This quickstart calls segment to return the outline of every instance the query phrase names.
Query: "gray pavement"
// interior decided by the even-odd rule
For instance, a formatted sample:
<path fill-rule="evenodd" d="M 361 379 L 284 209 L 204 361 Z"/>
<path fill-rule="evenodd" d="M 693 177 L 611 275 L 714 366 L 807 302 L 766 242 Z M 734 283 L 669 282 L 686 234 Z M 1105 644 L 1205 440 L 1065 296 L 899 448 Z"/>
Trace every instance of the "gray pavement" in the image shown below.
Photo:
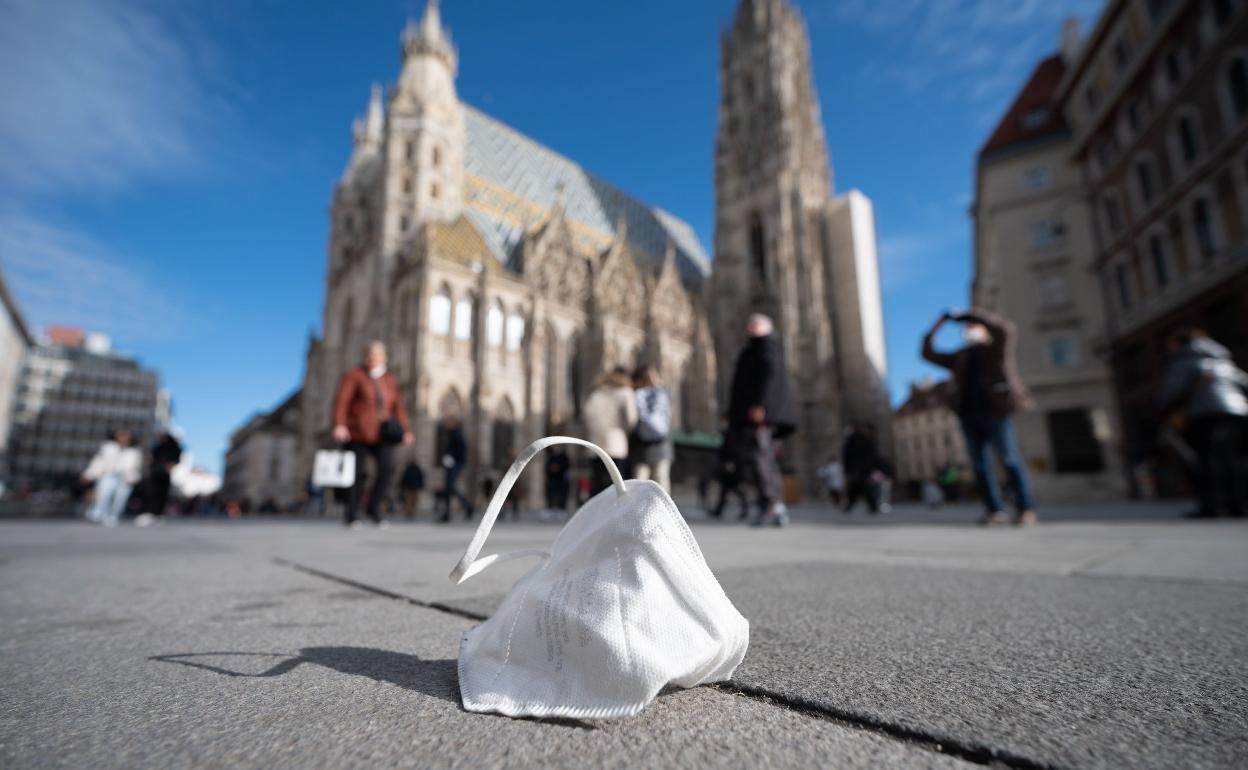
<path fill-rule="evenodd" d="M 1241 521 L 1185 522 L 1171 505 L 1056 508 L 1036 530 L 984 530 L 966 526 L 974 510 L 904 508 L 877 520 L 802 507 L 792 528 L 762 531 L 713 522 L 694 522 L 695 535 L 729 595 L 751 623 L 751 647 L 732 684 L 663 694 L 637 718 L 612 722 L 515 720 L 461 710 L 454 664 L 461 633 L 494 608 L 526 564 L 504 563 L 457 587 L 445 579 L 471 534 L 468 526 L 417 524 L 349 532 L 328 522 L 176 522 L 161 528 L 104 530 L 73 522 L 0 524 L 0 739 L 0 767 L 712 767 L 895 767 L 1139 768 L 1248 767 L 1248 558 L 1248 525 Z M 529 521 L 498 526 L 486 550 L 548 545 L 558 528 Z"/>

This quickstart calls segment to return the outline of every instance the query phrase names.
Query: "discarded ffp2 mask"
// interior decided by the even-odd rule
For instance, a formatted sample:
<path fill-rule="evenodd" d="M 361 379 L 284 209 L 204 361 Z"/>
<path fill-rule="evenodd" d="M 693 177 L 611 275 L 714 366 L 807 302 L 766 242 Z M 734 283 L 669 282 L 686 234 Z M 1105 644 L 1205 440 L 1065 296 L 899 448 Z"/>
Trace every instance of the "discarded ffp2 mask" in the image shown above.
<path fill-rule="evenodd" d="M 458 584 L 496 562 L 534 554 L 544 560 L 515 584 L 492 617 L 463 635 L 459 657 L 459 685 L 465 710 L 518 716 L 602 719 L 635 715 L 667 685 L 686 687 L 730 679 L 748 648 L 748 623 L 731 603 L 707 565 L 689 527 L 664 489 L 650 480 L 631 480 L 626 484 L 609 456 L 598 446 L 572 437 L 549 437 L 535 442 L 523 451 L 500 482 L 467 551 L 449 577 Z M 534 549 L 477 557 L 513 484 L 529 460 L 544 448 L 563 442 L 593 449 L 612 475 L 612 487 L 591 499 L 566 523 L 548 554 Z"/>

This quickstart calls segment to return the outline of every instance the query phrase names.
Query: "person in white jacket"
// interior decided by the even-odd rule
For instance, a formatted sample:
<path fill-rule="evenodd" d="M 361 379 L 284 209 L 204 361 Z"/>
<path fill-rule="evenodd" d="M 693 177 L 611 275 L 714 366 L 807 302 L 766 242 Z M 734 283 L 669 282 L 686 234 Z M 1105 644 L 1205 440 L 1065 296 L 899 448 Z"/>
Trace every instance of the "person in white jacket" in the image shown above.
<path fill-rule="evenodd" d="M 584 412 L 589 441 L 603 448 L 614 461 L 624 478 L 630 478 L 629 455 L 629 436 L 637 422 L 638 414 L 632 379 L 624 367 L 616 367 L 601 379 L 586 401 Z M 593 470 L 591 494 L 596 494 L 611 485 L 610 477 L 605 466 L 595 459 L 591 459 Z"/>
<path fill-rule="evenodd" d="M 134 444 L 134 438 L 128 430 L 117 430 L 113 437 L 102 444 L 82 475 L 83 481 L 94 482 L 94 501 L 85 514 L 90 521 L 109 527 L 116 527 L 134 484 L 141 478 L 142 462 L 142 453 Z"/>

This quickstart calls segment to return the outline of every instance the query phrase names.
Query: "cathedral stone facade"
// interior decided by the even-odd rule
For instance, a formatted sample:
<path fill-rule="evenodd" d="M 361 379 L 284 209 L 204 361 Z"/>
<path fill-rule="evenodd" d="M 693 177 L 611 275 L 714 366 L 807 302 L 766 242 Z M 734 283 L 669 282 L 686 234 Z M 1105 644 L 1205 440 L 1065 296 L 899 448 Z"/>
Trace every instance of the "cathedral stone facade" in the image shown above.
<path fill-rule="evenodd" d="M 840 196 L 833 195 L 831 168 L 811 71 L 808 35 L 799 13 L 785 0 L 743 0 L 722 38 L 721 96 L 715 158 L 716 215 L 713 271 L 707 293 L 717 350 L 719 393 L 725 393 L 747 312 L 765 312 L 776 320 L 799 401 L 800 430 L 788 443 L 785 463 L 811 490 L 816 468 L 838 451 L 844 426 L 855 421 L 872 430 L 884 455 L 891 456 L 892 433 L 873 211 L 870 200 L 854 189 Z"/>
<path fill-rule="evenodd" d="M 689 224 L 629 196 L 569 160 L 457 99 L 457 52 L 442 25 L 436 0 L 430 0 L 423 17 L 402 33 L 402 74 L 387 95 L 375 85 L 366 114 L 354 126 L 354 149 L 332 201 L 323 335 L 308 342 L 304 385 L 299 468 L 309 470 L 315 450 L 330 443 L 332 397 L 344 369 L 359 363 L 368 340 L 384 340 L 413 419 L 416 441 L 399 457 L 437 468 L 439 419 L 450 414 L 462 419 L 470 442 L 468 483 L 506 465 L 509 452 L 552 432 L 582 433 L 582 407 L 597 376 L 615 365 L 657 364 L 671 392 L 676 430 L 713 433 L 719 429 L 718 397 L 743 339 L 742 323 L 750 308 L 776 316 L 814 433 L 803 441 L 795 469 L 809 480 L 817 456 L 834 448 L 843 415 L 869 412 L 884 374 L 879 313 L 870 205 L 860 194 L 832 198 L 826 148 L 810 78 L 805 30 L 784 0 L 745 0 L 724 45 L 725 90 L 717 155 L 716 272 Z M 874 420 L 886 431 L 887 398 Z M 844 315 L 829 311 L 834 301 L 846 304 Z"/>

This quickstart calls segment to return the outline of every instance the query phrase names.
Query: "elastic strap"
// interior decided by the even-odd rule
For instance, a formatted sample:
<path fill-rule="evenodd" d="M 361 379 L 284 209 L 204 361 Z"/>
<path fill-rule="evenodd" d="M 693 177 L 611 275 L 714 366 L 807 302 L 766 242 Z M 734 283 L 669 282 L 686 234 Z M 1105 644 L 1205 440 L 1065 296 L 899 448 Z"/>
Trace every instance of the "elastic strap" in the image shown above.
<path fill-rule="evenodd" d="M 566 436 L 552 436 L 537 440 L 523 450 L 500 481 L 475 533 L 464 555 L 448 577 L 452 582 L 458 584 L 496 563 L 526 556 L 539 556 L 548 560 L 550 553 L 537 549 L 524 549 L 489 555 L 477 558 L 514 484 L 529 461 L 541 451 L 551 446 L 561 444 L 572 444 L 591 449 L 605 465 L 611 477 L 614 488 L 619 496 L 627 494 L 624 481 L 612 458 L 600 447 L 590 442 Z"/>

